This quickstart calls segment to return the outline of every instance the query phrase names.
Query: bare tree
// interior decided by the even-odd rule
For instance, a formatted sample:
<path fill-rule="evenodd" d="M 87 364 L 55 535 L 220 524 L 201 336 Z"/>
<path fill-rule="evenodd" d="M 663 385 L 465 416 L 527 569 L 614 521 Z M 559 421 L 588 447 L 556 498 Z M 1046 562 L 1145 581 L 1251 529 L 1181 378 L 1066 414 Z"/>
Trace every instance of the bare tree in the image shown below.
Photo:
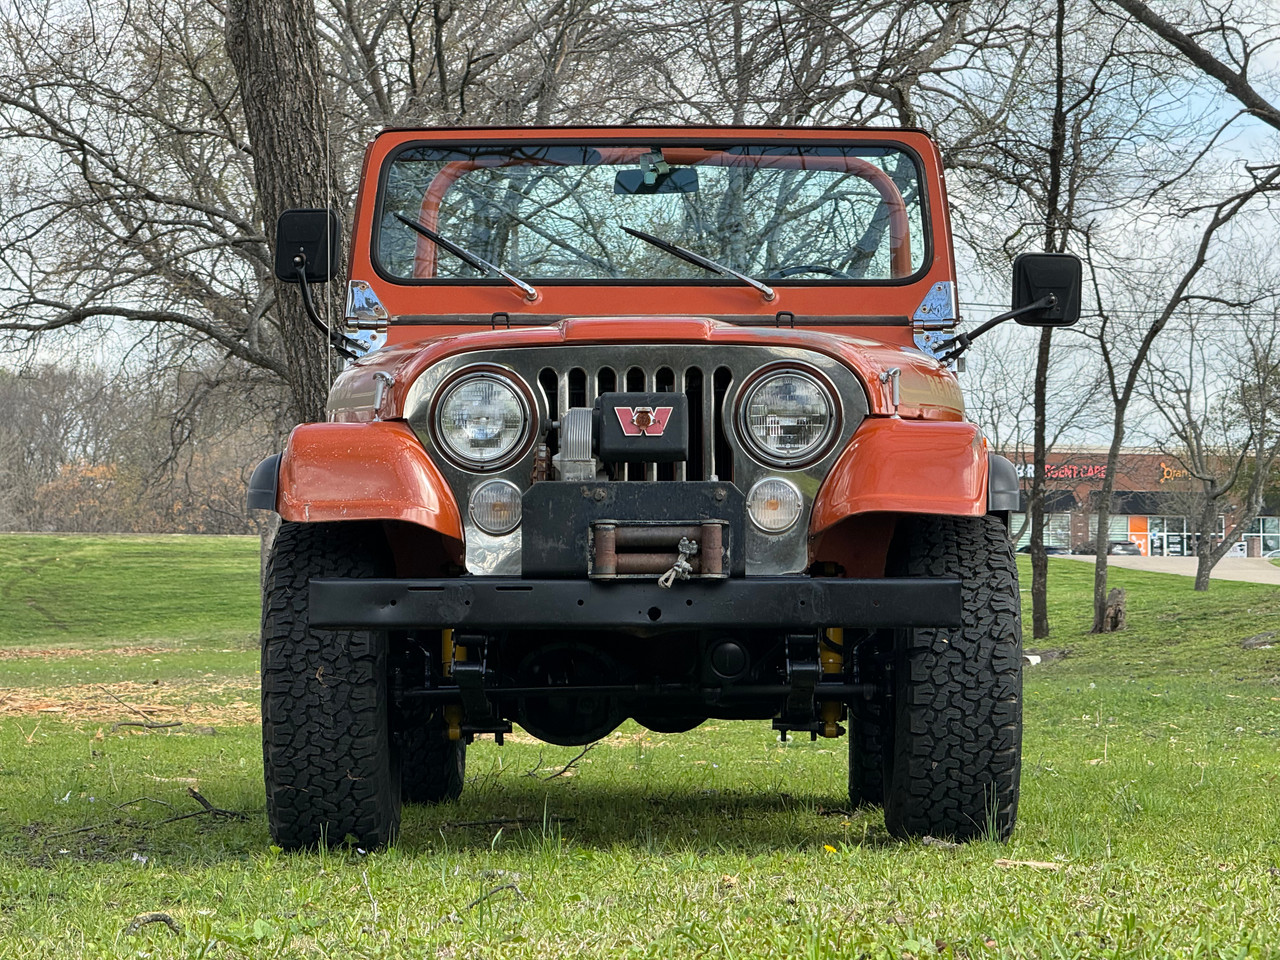
<path fill-rule="evenodd" d="M 1252 202 L 1280 184 L 1280 166 L 1276 166 L 1248 186 L 1208 209 L 1184 269 L 1170 278 L 1168 272 L 1169 256 L 1163 256 L 1140 271 L 1133 262 L 1128 265 L 1135 288 L 1131 297 L 1133 316 L 1141 318 L 1137 324 L 1125 323 L 1123 315 L 1111 309 L 1103 295 L 1096 268 L 1092 270 L 1093 291 L 1100 321 L 1095 333 L 1113 409 L 1112 439 L 1108 451 L 1107 467 L 1097 505 L 1096 561 L 1094 591 L 1094 632 L 1103 632 L 1105 622 L 1108 525 L 1119 457 L 1127 434 L 1127 417 L 1154 346 L 1174 317 L 1205 304 L 1221 304 L 1221 297 L 1198 291 L 1197 283 L 1209 262 L 1212 249 L 1223 230 Z"/>
<path fill-rule="evenodd" d="M 1173 331 L 1176 347 L 1154 351 L 1144 376 L 1143 392 L 1165 428 L 1152 438 L 1190 475 L 1193 490 L 1187 499 L 1197 561 L 1194 589 L 1208 590 L 1211 571 L 1258 516 L 1280 452 L 1280 338 L 1274 304 L 1263 320 L 1242 319 L 1226 336 L 1215 319 L 1195 316 Z M 1218 537 L 1218 521 L 1232 499 L 1238 502 L 1232 533 Z"/>
<path fill-rule="evenodd" d="M 314 0 L 232 0 L 227 4 L 225 26 L 226 44 L 235 73 L 251 154 L 256 203 L 254 221 L 269 236 L 281 212 L 291 207 L 331 207 L 336 194 L 334 167 L 330 158 L 328 120 L 325 109 Z M 329 344 L 317 338 L 298 296 L 262 265 L 257 272 L 258 288 L 273 292 L 280 337 L 291 346 L 284 353 L 284 365 L 294 407 L 304 420 L 322 419 L 329 380 Z"/>
<path fill-rule="evenodd" d="M 1269 163 L 1246 169 L 1246 182 L 1217 193 L 1221 201 L 1186 204 L 1189 213 L 1202 215 L 1202 227 L 1182 270 L 1169 277 L 1167 258 L 1162 258 L 1160 277 L 1148 276 L 1141 303 L 1147 305 L 1145 321 L 1136 328 L 1128 361 L 1119 361 L 1107 338 L 1116 327 L 1115 315 L 1105 310 L 1096 271 L 1094 276 L 1101 323 L 1098 341 L 1114 409 L 1114 431 L 1108 455 L 1108 468 L 1099 501 L 1094 592 L 1094 632 L 1103 631 L 1106 622 L 1107 528 L 1119 452 L 1125 436 L 1125 421 L 1140 375 L 1156 340 L 1176 314 L 1197 302 L 1196 284 L 1222 231 L 1241 211 L 1280 186 L 1280 165 Z M 1191 26 L 1190 33 L 1157 14 L 1140 0 L 1110 0 L 1110 5 L 1118 7 L 1174 47 L 1177 56 L 1223 86 L 1253 118 L 1280 131 L 1280 110 L 1255 88 L 1248 73 L 1255 52 L 1277 40 L 1278 23 L 1264 23 L 1246 33 L 1229 14 L 1230 4 L 1217 9 L 1207 3 L 1200 5 L 1204 20 Z M 1229 119 L 1200 148 L 1202 157 L 1232 123 Z M 1160 195 L 1185 179 L 1179 175 L 1160 185 Z M 1205 45 L 1216 42 L 1234 67 Z M 1152 288 L 1162 292 L 1153 297 Z"/>
<path fill-rule="evenodd" d="M 341 0 L 322 0 L 318 31 L 312 2 L 168 5 L 160 0 L 108 0 L 85 10 L 41 0 L 14 0 L 0 17 L 0 152 L 23 162 L 9 165 L 0 214 L 0 333 L 27 344 L 68 329 L 124 330 L 125 340 L 161 336 L 180 352 L 203 345 L 282 385 L 289 420 L 321 416 L 330 366 L 323 337 L 303 321 L 296 291 L 277 291 L 268 240 L 278 211 L 291 204 L 331 205 L 348 216 L 361 151 L 371 132 L 388 123 L 557 121 L 576 109 L 604 116 L 648 95 L 622 56 L 611 66 L 621 33 L 607 21 L 610 3 L 564 0 L 538 10 L 516 0 L 470 5 L 404 0 L 375 9 Z M 598 77 L 612 75 L 622 80 L 612 100 Z"/>
<path fill-rule="evenodd" d="M 997 124 L 987 126 L 954 157 L 961 188 L 954 194 L 963 236 L 976 262 L 1006 282 L 1012 256 L 1027 249 L 1081 252 L 1101 221 L 1138 214 L 1133 190 L 1151 156 L 1139 157 L 1140 147 L 1168 129 L 1172 119 L 1158 104 L 1170 91 L 1156 64 L 1132 51 L 1126 26 L 1092 19 L 1087 5 L 1058 0 L 1050 14 L 1031 21 L 1027 44 L 1006 67 L 1020 81 L 1014 94 L 1002 102 Z M 1029 496 L 1031 535 L 1033 636 L 1049 636 L 1047 597 L 1048 564 L 1045 543 L 1046 468 L 1053 437 L 1067 424 L 1050 424 L 1050 383 L 1054 367 L 1072 363 L 1053 347 L 1055 332 L 1045 328 L 1039 335 L 1030 390 L 1032 463 Z M 999 197 L 1007 214 L 992 214 L 990 197 Z M 985 199 L 972 213 L 965 211 L 965 198 Z"/>

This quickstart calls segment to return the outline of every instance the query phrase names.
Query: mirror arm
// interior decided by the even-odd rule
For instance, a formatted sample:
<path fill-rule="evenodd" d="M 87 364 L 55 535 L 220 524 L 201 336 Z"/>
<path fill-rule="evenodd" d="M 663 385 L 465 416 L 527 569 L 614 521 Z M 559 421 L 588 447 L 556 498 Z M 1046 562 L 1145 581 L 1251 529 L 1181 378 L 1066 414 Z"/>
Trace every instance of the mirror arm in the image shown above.
<path fill-rule="evenodd" d="M 949 363 L 960 357 L 973 341 L 996 326 L 1015 317 L 1051 308 L 1057 304 L 1057 296 L 1051 293 L 1023 307 L 1005 312 L 990 319 L 971 332 L 959 334 L 939 345 L 945 352 L 938 358 L 944 363 Z"/>
<path fill-rule="evenodd" d="M 329 341 L 336 351 L 346 359 L 355 359 L 359 354 L 351 341 L 337 330 L 328 327 L 318 314 L 306 275 L 306 257 L 300 253 L 293 260 L 301 288 L 304 307 L 307 317 L 312 323 Z"/>

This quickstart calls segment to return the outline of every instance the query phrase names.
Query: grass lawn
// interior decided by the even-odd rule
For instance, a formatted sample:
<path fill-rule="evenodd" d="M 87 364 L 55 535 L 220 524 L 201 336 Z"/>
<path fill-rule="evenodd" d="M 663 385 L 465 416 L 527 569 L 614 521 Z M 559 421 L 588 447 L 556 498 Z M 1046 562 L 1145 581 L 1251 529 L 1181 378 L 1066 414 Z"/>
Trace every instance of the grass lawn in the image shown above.
<path fill-rule="evenodd" d="M 1186 578 L 1114 569 L 1112 582 L 1129 590 L 1129 632 L 1101 638 L 1087 634 L 1090 565 L 1051 560 L 1052 640 L 1026 646 L 1068 656 L 1027 669 L 1022 808 L 1013 841 L 952 848 L 889 839 L 879 811 L 848 809 L 844 741 L 779 743 L 764 723 L 712 722 L 686 735 L 656 735 L 629 723 L 555 777 L 579 752 L 512 736 L 504 748 L 480 741 L 468 753 L 468 788 L 456 804 L 407 808 L 400 844 L 378 855 L 356 849 L 286 855 L 271 848 L 265 825 L 256 707 L 256 541 L 245 539 L 0 536 L 0 957 L 642 957 L 1266 957 L 1280 952 L 1280 648 L 1244 650 L 1242 639 L 1277 627 L 1280 588 L 1220 581 L 1196 595 Z M 203 812 L 188 789 L 245 818 Z M 129 930 L 136 916 L 166 913 L 179 932 L 158 921 Z M 141 728 L 142 718 L 182 726 Z"/>

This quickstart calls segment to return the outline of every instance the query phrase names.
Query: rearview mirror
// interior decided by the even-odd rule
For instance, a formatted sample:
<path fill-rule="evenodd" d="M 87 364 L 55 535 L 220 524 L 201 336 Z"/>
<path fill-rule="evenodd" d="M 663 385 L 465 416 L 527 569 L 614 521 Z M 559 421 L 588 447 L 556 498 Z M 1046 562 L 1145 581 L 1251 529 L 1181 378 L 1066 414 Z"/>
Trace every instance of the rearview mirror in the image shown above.
<path fill-rule="evenodd" d="M 1075 255 L 1063 253 L 1025 253 L 1017 257 L 1013 264 L 1013 277 L 1012 310 L 1026 308 L 1047 297 L 1053 297 L 1053 303 L 1015 318 L 1019 324 L 1044 327 L 1070 326 L 1079 321 L 1082 286 L 1082 263 Z"/>
<path fill-rule="evenodd" d="M 696 193 L 699 188 L 698 170 L 690 167 L 683 167 L 670 170 L 664 173 L 632 169 L 620 171 L 615 177 L 614 194 L 647 195 L 651 194 Z M 646 173 L 655 178 L 652 183 L 646 181 Z"/>
<path fill-rule="evenodd" d="M 300 283 L 298 271 L 300 257 L 308 283 L 324 283 L 340 271 L 341 243 L 341 223 L 337 213 L 330 209 L 291 209 L 282 213 L 277 221 L 275 256 L 275 276 L 283 282 Z"/>

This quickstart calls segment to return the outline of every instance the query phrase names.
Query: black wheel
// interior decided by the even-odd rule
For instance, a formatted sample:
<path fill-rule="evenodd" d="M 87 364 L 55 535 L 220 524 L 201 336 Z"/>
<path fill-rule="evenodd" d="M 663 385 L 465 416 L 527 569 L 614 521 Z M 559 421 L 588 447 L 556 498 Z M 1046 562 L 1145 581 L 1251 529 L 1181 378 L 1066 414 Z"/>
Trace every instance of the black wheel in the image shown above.
<path fill-rule="evenodd" d="M 462 740 L 448 740 L 446 721 L 439 712 L 409 708 L 395 720 L 401 763 L 402 797 L 405 802 L 431 804 L 457 799 L 461 794 L 464 784 L 466 745 Z"/>
<path fill-rule="evenodd" d="M 884 750 L 889 735 L 886 728 L 890 718 L 887 695 L 873 698 L 858 697 L 848 703 L 849 727 L 849 798 L 853 807 L 882 805 L 884 799 Z M 892 651 L 892 642 L 874 635 L 859 645 L 853 653 L 858 681 L 883 685 L 887 683 L 887 660 Z"/>
<path fill-rule="evenodd" d="M 923 517 L 907 521 L 900 530 L 896 564 L 904 576 L 959 577 L 963 582 L 963 626 L 905 631 L 895 655 L 893 717 L 886 775 L 885 820 L 890 833 L 899 837 L 930 835 L 962 841 L 989 836 L 1005 841 L 1013 829 L 1018 801 L 1022 734 L 1021 699 L 1022 675 L 1020 599 L 1013 551 L 1004 526 L 995 518 Z"/>
<path fill-rule="evenodd" d="M 281 526 L 270 557 L 264 587 L 262 631 L 262 701 L 264 769 L 269 827 L 274 843 L 289 850 L 324 842 L 334 846 L 350 835 L 363 846 L 380 847 L 391 841 L 400 824 L 401 788 L 398 759 L 392 742 L 387 677 L 387 640 L 384 632 L 310 629 L 308 622 L 308 580 L 315 577 L 371 577 L 390 572 L 385 547 L 360 525 L 286 523 Z"/>

